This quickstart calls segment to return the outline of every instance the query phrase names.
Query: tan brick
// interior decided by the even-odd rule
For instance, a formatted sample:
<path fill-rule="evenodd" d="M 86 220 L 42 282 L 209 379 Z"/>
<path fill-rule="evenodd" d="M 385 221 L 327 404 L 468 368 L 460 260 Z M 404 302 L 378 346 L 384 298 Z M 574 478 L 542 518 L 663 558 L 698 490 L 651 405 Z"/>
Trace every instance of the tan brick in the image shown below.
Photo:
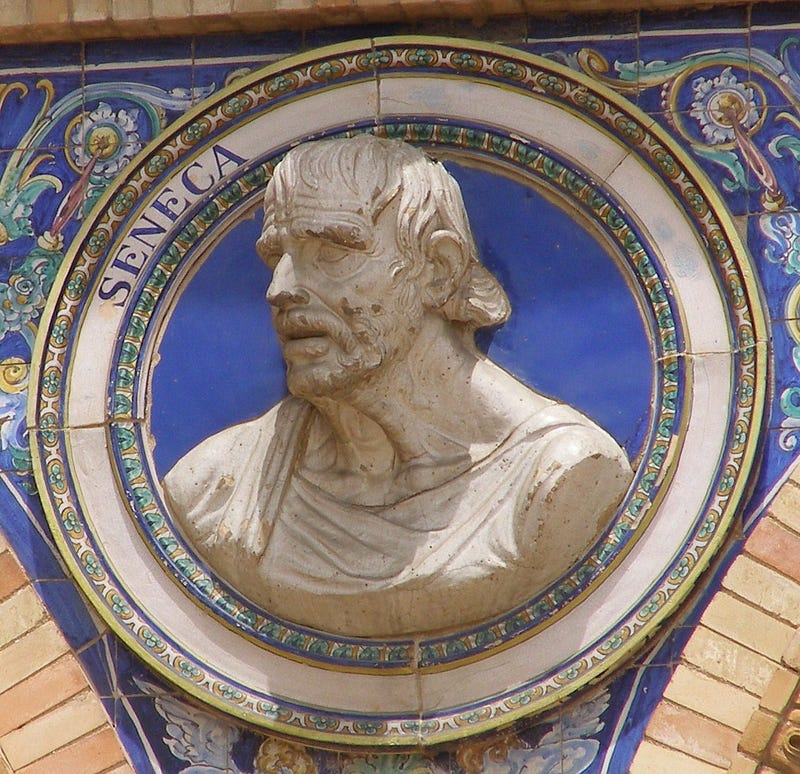
<path fill-rule="evenodd" d="M 758 767 L 758 761 L 752 759 L 747 757 L 742 754 L 738 754 L 731 766 L 727 774 L 755 774 Z"/>
<path fill-rule="evenodd" d="M 265 0 L 233 0 L 233 10 L 237 13 L 263 13 L 266 9 L 265 4 Z"/>
<path fill-rule="evenodd" d="M 646 734 L 649 738 L 716 766 L 728 767 L 735 756 L 740 734 L 735 730 L 667 701 L 662 701 L 657 707 L 647 727 Z"/>
<path fill-rule="evenodd" d="M 15 774 L 53 774 L 53 772 L 81 772 L 81 774 L 97 774 L 106 770 L 124 758 L 120 744 L 114 731 L 108 726 L 79 739 L 30 765 L 18 770 Z"/>
<path fill-rule="evenodd" d="M 744 732 L 739 743 L 740 749 L 746 753 L 759 757 L 768 746 L 775 732 L 780 721 L 778 716 L 758 710 L 754 715 Z"/>
<path fill-rule="evenodd" d="M 28 579 L 19 564 L 15 557 L 9 550 L 0 554 L 0 601 L 4 600 L 28 583 Z"/>
<path fill-rule="evenodd" d="M 78 23 L 87 23 L 105 21 L 109 19 L 111 15 L 111 0 L 73 0 L 71 12 L 72 21 Z"/>
<path fill-rule="evenodd" d="M 721 774 L 727 771 L 727 767 L 720 767 L 711 765 L 673 749 L 666 748 L 646 740 L 637 749 L 630 769 L 629 774 Z"/>
<path fill-rule="evenodd" d="M 768 517 L 760 521 L 745 545 L 745 552 L 759 559 L 765 564 L 774 568 L 780 572 L 796 581 L 800 581 L 800 536 L 784 527 L 774 518 Z"/>
<path fill-rule="evenodd" d="M 684 656 L 688 661 L 708 674 L 742 688 L 757 696 L 762 696 L 778 666 L 764 657 L 702 626 L 698 626 L 686 646 Z"/>
<path fill-rule="evenodd" d="M 723 592 L 715 595 L 700 621 L 708 627 L 766 656 L 772 660 L 778 662 L 792 638 L 794 631 L 792 627 L 751 606 Z"/>
<path fill-rule="evenodd" d="M 797 629 L 794 633 L 792 638 L 788 644 L 782 655 L 782 661 L 788 666 L 796 671 L 800 671 L 800 629 Z"/>
<path fill-rule="evenodd" d="M 380 2 L 377 0 L 357 0 L 354 8 L 364 22 L 371 23 L 386 23 L 398 21 L 408 21 L 408 18 L 398 0 L 391 2 Z"/>
<path fill-rule="evenodd" d="M 229 14 L 233 9 L 233 0 L 192 0 L 192 13 L 196 15 L 212 15 Z"/>
<path fill-rule="evenodd" d="M 0 604 L 0 648 L 31 629 L 45 617 L 46 612 L 38 596 L 32 586 L 25 586 Z"/>
<path fill-rule="evenodd" d="M 664 693 L 664 697 L 674 703 L 688 708 L 704 716 L 722 723 L 739 731 L 744 729 L 758 706 L 758 699 L 745 691 L 715 679 L 697 670 L 684 665 L 679 665 Z"/>
<path fill-rule="evenodd" d="M 52 664 L 11 688 L 0 695 L 0 737 L 11 731 L 59 704 L 87 687 L 87 680 L 76 658 L 71 654 L 66 654 Z"/>
<path fill-rule="evenodd" d="M 799 483 L 791 478 L 779 491 L 771 503 L 767 512 L 779 521 L 796 532 L 800 533 L 800 487 Z"/>
<path fill-rule="evenodd" d="M 133 20 L 141 20 L 150 18 L 150 0 L 112 0 L 112 16 L 116 21 Z"/>
<path fill-rule="evenodd" d="M 774 613 L 795 626 L 800 625 L 800 585 L 788 578 L 746 556 L 739 556 L 734 562 L 723 581 L 723 586 L 735 594 L 752 602 L 763 609 Z"/>
<path fill-rule="evenodd" d="M 106 723 L 107 719 L 101 704 L 90 689 L 69 700 L 60 706 L 20 728 L 0 737 L 0 745 L 14 769 L 19 769 L 43 757 L 94 730 Z"/>
<path fill-rule="evenodd" d="M 519 14 L 524 12 L 524 5 L 522 0 L 487 0 L 486 4 L 491 15 L 509 16 Z"/>
<path fill-rule="evenodd" d="M 105 774 L 136 774 L 133 768 L 126 762 L 104 773 Z"/>
<path fill-rule="evenodd" d="M 186 20 L 191 14 L 191 0 L 156 0 L 152 5 L 151 18 L 156 19 L 182 19 Z"/>
<path fill-rule="evenodd" d="M 292 19 L 299 18 L 302 16 L 308 19 L 315 19 L 319 20 L 319 16 L 314 5 L 306 0 L 273 0 L 273 5 L 276 13 L 285 13 L 291 16 Z"/>
<path fill-rule="evenodd" d="M 11 547 L 1 529 L 0 530 L 0 553 L 11 550 Z"/>
<path fill-rule="evenodd" d="M 761 707 L 769 711 L 781 714 L 788 703 L 798 688 L 799 678 L 797 673 L 779 666 L 760 700 Z"/>
<path fill-rule="evenodd" d="M 68 23 L 70 17 L 69 0 L 38 0 L 38 2 L 32 2 L 28 3 L 29 11 L 29 19 L 32 24 L 51 25 L 60 25 Z"/>
<path fill-rule="evenodd" d="M 32 4 L 26 0 L 0 0 L 0 14 L 3 19 L 3 26 L 7 24 L 6 20 L 8 20 L 8 26 L 14 26 L 27 24 L 29 13 L 29 6 Z"/>
<path fill-rule="evenodd" d="M 68 650 L 68 645 L 54 622 L 47 621 L 12 644 L 0 651 L 0 692 L 5 691 L 52 662 Z"/>

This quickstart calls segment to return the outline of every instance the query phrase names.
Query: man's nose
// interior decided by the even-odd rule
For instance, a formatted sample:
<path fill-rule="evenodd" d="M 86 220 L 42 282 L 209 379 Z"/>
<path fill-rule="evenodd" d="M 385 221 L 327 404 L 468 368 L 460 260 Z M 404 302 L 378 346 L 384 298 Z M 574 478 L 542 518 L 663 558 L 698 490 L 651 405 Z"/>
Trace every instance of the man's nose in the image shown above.
<path fill-rule="evenodd" d="M 275 266 L 271 282 L 267 290 L 266 299 L 272 306 L 281 307 L 291 303 L 301 304 L 309 302 L 309 296 L 307 292 L 298 286 L 293 260 L 288 253 L 284 253 Z"/>

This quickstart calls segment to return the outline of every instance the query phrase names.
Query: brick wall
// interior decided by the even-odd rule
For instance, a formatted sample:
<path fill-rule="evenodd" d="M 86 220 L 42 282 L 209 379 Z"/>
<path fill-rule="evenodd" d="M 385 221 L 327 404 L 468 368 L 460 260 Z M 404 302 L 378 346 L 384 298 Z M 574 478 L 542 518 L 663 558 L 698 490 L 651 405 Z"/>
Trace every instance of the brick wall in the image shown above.
<path fill-rule="evenodd" d="M 782 490 L 732 566 L 688 644 L 649 726 L 631 770 L 635 774 L 658 772 L 697 774 L 719 772 L 754 773 L 800 771 L 800 729 L 800 563 L 800 474 L 796 474 Z M 0 772 L 108 774 L 131 772 L 99 699 L 92 693 L 77 659 L 47 613 L 6 543 L 0 539 Z M 0 40 L 2 44 L 294 28 L 365 22 L 415 21 L 433 17 L 464 18 L 479 24 L 488 17 L 523 12 L 531 14 L 631 9 L 646 4 L 621 0 L 199 0 L 0 0 L 4 20 Z M 682 0 L 654 0 L 647 8 L 670 8 L 693 5 Z"/>
<path fill-rule="evenodd" d="M 686 647 L 661 701 L 650 721 L 631 770 L 632 774 L 663 772 L 694 774 L 761 774 L 800 771 L 800 685 L 800 475 L 797 471 L 784 485 L 722 581 L 724 586 L 713 598 Z"/>
<path fill-rule="evenodd" d="M 308 28 L 345 24 L 394 22 L 409 22 L 434 18 L 469 19 L 480 25 L 488 18 L 522 13 L 538 16 L 551 16 L 566 13 L 584 13 L 647 9 L 672 9 L 700 6 L 707 9 L 720 3 L 685 0 L 48 0 L 40 2 L 25 0 L 0 0 L 0 13 L 3 19 L 0 43 L 19 43 L 208 33 Z M 745 0 L 726 0 L 725 5 L 745 4 Z"/>
<path fill-rule="evenodd" d="M 0 537 L 0 774 L 133 774 L 100 700 L 92 690 L 77 658 L 42 604 L 34 588 L 4 538 Z"/>

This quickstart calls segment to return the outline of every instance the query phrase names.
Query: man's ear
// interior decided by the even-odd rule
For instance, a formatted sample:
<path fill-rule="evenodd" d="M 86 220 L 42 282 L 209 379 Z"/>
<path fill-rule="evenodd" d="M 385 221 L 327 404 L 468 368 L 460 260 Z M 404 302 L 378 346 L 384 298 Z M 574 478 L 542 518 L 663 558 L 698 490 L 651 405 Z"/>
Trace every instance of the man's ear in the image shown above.
<path fill-rule="evenodd" d="M 431 234 L 427 242 L 426 256 L 428 260 L 429 272 L 429 280 L 425 289 L 425 302 L 432 308 L 438 308 L 444 305 L 454 293 L 459 281 L 468 262 L 465 253 L 466 248 L 463 241 L 453 232 L 449 230 L 437 230 Z"/>

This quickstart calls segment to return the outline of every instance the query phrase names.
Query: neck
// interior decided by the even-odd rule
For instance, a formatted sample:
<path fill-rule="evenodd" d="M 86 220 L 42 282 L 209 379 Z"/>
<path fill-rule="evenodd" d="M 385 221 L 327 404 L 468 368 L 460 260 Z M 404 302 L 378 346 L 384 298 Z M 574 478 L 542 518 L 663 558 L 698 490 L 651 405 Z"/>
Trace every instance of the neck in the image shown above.
<path fill-rule="evenodd" d="M 479 358 L 471 342 L 465 342 L 460 332 L 437 315 L 427 315 L 408 351 L 382 365 L 346 394 L 310 400 L 325 421 L 317 428 L 316 439 L 310 438 L 309 450 L 320 449 L 319 462 L 324 468 L 379 475 L 413 466 L 428 467 L 446 465 L 469 458 L 471 446 L 474 440 L 474 396 L 470 390 L 470 376 Z M 313 468 L 313 455 L 307 462 Z"/>

